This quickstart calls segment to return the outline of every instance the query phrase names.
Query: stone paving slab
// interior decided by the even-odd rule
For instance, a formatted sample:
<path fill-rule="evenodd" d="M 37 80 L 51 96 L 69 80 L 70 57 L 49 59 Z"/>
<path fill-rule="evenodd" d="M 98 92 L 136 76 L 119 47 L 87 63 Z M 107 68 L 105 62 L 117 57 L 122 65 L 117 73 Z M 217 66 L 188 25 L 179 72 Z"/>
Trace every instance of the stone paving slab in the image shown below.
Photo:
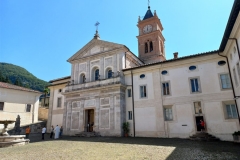
<path fill-rule="evenodd" d="M 49 159 L 53 160 L 58 159 L 71 159 L 94 160 L 111 159 L 127 160 L 131 159 L 135 160 L 146 160 L 150 159 L 155 160 L 223 160 L 240 160 L 240 144 L 229 142 L 201 142 L 182 139 L 149 138 L 135 138 L 97 137 L 92 137 L 88 138 L 84 137 L 73 137 L 65 136 L 60 139 L 55 140 L 51 140 L 49 134 L 45 135 L 45 140 L 41 141 L 41 134 L 30 134 L 30 144 L 25 146 L 9 148 L 4 148 L 0 149 L 1 160 L 17 159 L 21 160 L 34 159 L 34 160 Z"/>

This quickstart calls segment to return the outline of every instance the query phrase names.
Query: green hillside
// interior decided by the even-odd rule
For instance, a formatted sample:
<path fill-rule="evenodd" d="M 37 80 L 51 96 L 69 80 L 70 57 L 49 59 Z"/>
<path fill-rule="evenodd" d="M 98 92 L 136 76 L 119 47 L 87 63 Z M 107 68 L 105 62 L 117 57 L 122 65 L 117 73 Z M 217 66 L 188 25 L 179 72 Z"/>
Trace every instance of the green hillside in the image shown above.
<path fill-rule="evenodd" d="M 39 79 L 25 69 L 21 67 L 12 64 L 4 63 L 0 62 L 0 81 L 5 82 L 6 82 L 20 86 L 33 89 L 33 90 L 37 90 L 43 92 L 44 88 L 49 84 L 47 82 L 40 79 Z"/>

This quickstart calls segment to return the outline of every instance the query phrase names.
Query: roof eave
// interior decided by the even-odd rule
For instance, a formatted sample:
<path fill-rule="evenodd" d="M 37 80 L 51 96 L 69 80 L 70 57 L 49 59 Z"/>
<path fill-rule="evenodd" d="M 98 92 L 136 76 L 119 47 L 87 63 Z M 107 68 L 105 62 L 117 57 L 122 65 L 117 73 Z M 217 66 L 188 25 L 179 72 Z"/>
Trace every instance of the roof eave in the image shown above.
<path fill-rule="evenodd" d="M 239 13 L 240 7 L 240 0 L 235 0 L 235 1 L 232 8 L 226 27 L 221 43 L 219 49 L 220 52 L 223 52 L 224 51 L 231 33 L 237 18 Z"/>

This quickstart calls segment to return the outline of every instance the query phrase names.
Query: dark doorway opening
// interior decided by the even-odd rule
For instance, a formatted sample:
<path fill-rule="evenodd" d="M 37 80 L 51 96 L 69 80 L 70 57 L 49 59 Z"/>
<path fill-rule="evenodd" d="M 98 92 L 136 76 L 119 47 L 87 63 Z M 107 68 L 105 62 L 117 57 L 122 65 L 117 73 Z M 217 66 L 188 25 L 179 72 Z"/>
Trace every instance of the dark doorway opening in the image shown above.
<path fill-rule="evenodd" d="M 200 132 L 202 127 L 201 128 L 200 120 L 203 120 L 203 116 L 197 116 L 195 117 L 196 121 L 197 131 Z"/>
<path fill-rule="evenodd" d="M 88 132 L 93 132 L 94 120 L 94 109 L 87 109 L 89 110 L 85 110 L 85 131 Z"/>

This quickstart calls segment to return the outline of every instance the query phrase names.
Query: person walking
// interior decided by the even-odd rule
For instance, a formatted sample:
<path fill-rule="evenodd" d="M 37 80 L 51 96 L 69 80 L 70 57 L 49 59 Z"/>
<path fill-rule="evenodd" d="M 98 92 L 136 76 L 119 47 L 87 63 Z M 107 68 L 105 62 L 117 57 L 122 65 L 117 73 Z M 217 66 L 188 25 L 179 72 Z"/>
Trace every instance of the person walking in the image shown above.
<path fill-rule="evenodd" d="M 63 127 L 61 126 L 59 136 L 61 139 L 63 131 Z"/>
<path fill-rule="evenodd" d="M 59 126 L 57 125 L 54 130 L 55 132 L 55 137 L 53 138 L 58 139 L 59 138 L 59 134 L 60 130 Z"/>
<path fill-rule="evenodd" d="M 52 140 L 54 132 L 54 127 L 52 125 L 51 130 L 50 137 Z"/>
<path fill-rule="evenodd" d="M 42 140 L 44 140 L 44 136 L 46 132 L 46 128 L 45 125 L 42 129 Z"/>
<path fill-rule="evenodd" d="M 26 135 L 26 139 L 29 139 L 29 135 L 31 131 L 30 126 L 28 126 L 25 131 Z"/>
<path fill-rule="evenodd" d="M 205 124 L 203 120 L 200 120 L 201 130 L 202 132 L 205 131 Z"/>

